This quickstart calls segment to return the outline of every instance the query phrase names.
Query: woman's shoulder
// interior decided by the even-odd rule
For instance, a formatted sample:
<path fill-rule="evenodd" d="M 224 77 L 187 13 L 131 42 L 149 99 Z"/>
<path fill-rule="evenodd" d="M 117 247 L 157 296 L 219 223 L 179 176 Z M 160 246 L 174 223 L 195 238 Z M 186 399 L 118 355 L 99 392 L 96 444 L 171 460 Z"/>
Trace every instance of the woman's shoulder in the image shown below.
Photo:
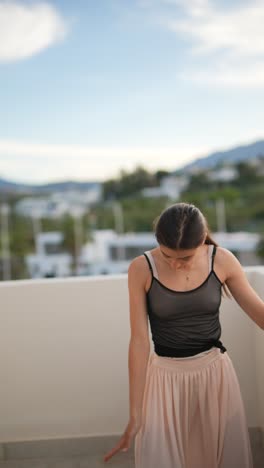
<path fill-rule="evenodd" d="M 232 268 L 237 265 L 238 260 L 236 256 L 228 249 L 221 246 L 217 246 L 216 249 L 215 259 L 215 263 L 218 267 L 218 268 L 222 273 L 224 282 L 228 277 L 229 273 Z"/>
<path fill-rule="evenodd" d="M 129 269 L 138 270 L 138 271 L 144 269 L 142 270 L 148 269 L 148 266 L 146 258 L 144 254 L 142 254 L 138 256 L 133 258 L 130 263 L 129 265 Z"/>
<path fill-rule="evenodd" d="M 228 249 L 218 245 L 217 247 L 216 245 L 216 252 L 218 259 L 224 261 L 230 258 L 235 258 L 235 255 Z"/>
<path fill-rule="evenodd" d="M 130 263 L 128 269 L 128 277 L 129 281 L 135 282 L 138 286 L 142 286 L 145 290 L 148 280 L 150 272 L 150 269 L 145 256 L 143 254 L 134 258 Z"/>

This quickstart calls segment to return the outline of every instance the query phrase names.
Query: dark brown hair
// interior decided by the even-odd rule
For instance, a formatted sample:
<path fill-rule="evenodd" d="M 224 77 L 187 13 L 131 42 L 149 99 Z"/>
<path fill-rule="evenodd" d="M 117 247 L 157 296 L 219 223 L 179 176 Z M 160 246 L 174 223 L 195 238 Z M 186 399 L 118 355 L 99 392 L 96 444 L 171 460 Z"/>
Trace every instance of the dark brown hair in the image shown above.
<path fill-rule="evenodd" d="M 163 210 L 161 214 L 155 219 L 153 224 L 156 238 L 158 243 L 172 249 L 192 249 L 196 248 L 202 244 L 206 233 L 205 244 L 211 244 L 218 246 L 212 237 L 208 224 L 208 222 L 200 210 L 193 204 L 183 202 L 179 202 L 170 206 Z M 225 282 L 223 286 L 224 291 L 229 298 L 232 297 Z"/>

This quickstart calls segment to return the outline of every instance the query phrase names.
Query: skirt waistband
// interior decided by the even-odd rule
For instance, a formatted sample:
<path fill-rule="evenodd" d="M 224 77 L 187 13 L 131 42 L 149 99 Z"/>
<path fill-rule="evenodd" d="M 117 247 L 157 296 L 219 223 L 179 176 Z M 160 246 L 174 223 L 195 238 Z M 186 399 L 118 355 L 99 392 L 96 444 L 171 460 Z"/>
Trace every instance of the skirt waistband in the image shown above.
<path fill-rule="evenodd" d="M 213 347 L 209 352 L 200 356 L 196 356 L 192 357 L 186 360 L 181 358 L 160 356 L 153 351 L 150 356 L 149 360 L 149 364 L 157 367 L 169 369 L 173 370 L 186 371 L 191 370 L 189 371 L 201 369 L 219 359 L 225 359 L 227 354 L 228 353 L 222 353 L 218 347 Z"/>

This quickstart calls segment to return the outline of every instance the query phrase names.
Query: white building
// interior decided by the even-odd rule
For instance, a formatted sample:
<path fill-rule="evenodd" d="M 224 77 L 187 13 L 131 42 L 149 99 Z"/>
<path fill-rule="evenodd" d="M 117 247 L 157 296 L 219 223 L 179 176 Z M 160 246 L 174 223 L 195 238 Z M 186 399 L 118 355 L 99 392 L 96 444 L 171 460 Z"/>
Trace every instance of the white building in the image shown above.
<path fill-rule="evenodd" d="M 167 192 L 160 186 L 156 186 L 158 187 L 147 187 L 142 189 L 141 192 L 142 195 L 147 198 L 157 198 L 166 196 L 167 198 Z"/>
<path fill-rule="evenodd" d="M 18 201 L 15 206 L 15 211 L 19 214 L 25 216 L 32 216 L 37 215 L 41 218 L 51 218 L 56 219 L 68 214 L 73 216 L 76 211 L 81 215 L 85 214 L 89 209 L 90 205 L 101 200 L 102 198 L 102 183 L 92 185 L 89 189 L 83 190 L 71 190 L 55 192 L 48 196 L 44 197 L 26 197 Z"/>
<path fill-rule="evenodd" d="M 263 264 L 260 258 L 256 255 L 256 251 L 257 245 L 261 238 L 260 234 L 240 231 L 231 233 L 223 232 L 219 232 L 213 233 L 213 237 L 216 242 L 223 247 L 232 251 L 236 255 L 240 262 L 244 266 L 254 266 Z"/>
<path fill-rule="evenodd" d="M 80 267 L 79 274 L 97 275 L 104 274 L 111 274 L 126 273 L 131 260 L 137 256 L 143 254 L 144 251 L 149 250 L 157 246 L 157 242 L 153 233 L 149 232 L 145 233 L 134 233 L 118 234 L 111 230 L 95 230 L 93 233 L 94 240 L 83 246 L 80 257 Z M 262 263 L 255 253 L 257 244 L 260 238 L 259 234 L 243 232 L 231 233 L 221 232 L 211 233 L 215 241 L 221 246 L 234 252 L 243 266 L 258 265 Z"/>
<path fill-rule="evenodd" d="M 72 272 L 72 255 L 62 251 L 63 234 L 60 232 L 47 232 L 43 233 L 39 233 L 36 237 L 36 254 L 28 254 L 25 259 L 30 278 L 57 277 L 63 277 L 70 276 Z"/>
<path fill-rule="evenodd" d="M 161 188 L 166 192 L 168 197 L 172 199 L 178 199 L 180 196 L 182 192 L 187 186 L 189 182 L 189 177 L 186 175 L 178 176 L 168 175 L 170 176 L 166 176 L 161 179 Z"/>
<path fill-rule="evenodd" d="M 151 198 L 166 196 L 170 199 L 175 200 L 179 199 L 181 193 L 185 188 L 188 185 L 189 177 L 185 175 L 183 176 L 176 176 L 171 175 L 161 178 L 160 186 L 156 187 L 148 187 L 144 188 L 141 192 L 143 196 Z"/>
<path fill-rule="evenodd" d="M 93 233 L 94 242 L 89 242 L 83 246 L 80 258 L 80 274 L 89 274 L 93 275 L 102 274 L 111 274 L 126 273 L 131 260 L 145 251 L 154 248 L 157 244 L 154 233 L 134 233 L 118 234 L 112 230 L 95 230 Z"/>
<path fill-rule="evenodd" d="M 211 170 L 207 175 L 209 180 L 214 181 L 220 181 L 227 182 L 231 181 L 237 177 L 238 173 L 237 169 L 233 167 L 229 166 L 231 167 L 223 167 L 216 170 Z"/>

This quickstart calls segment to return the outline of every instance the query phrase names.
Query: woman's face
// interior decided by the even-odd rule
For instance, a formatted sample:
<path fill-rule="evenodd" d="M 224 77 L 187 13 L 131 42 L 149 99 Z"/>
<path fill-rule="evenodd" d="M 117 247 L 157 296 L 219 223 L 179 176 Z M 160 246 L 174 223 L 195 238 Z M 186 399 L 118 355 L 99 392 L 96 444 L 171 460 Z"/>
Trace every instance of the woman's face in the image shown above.
<path fill-rule="evenodd" d="M 173 269 L 182 269 L 186 268 L 186 269 L 190 268 L 193 262 L 199 248 L 199 247 L 192 249 L 188 249 L 184 250 L 182 249 L 178 250 L 170 249 L 162 245 L 159 245 L 159 247 L 160 253 L 164 261 Z"/>

